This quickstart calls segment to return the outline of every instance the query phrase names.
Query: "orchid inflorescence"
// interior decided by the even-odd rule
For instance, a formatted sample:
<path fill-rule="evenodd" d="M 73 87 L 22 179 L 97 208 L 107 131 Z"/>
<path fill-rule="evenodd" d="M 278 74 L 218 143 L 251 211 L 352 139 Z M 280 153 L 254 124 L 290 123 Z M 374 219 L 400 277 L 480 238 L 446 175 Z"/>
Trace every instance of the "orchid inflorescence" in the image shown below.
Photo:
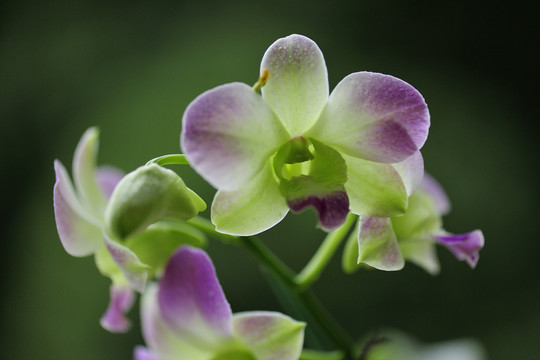
<path fill-rule="evenodd" d="M 109 306 L 100 322 L 110 332 L 125 332 L 131 328 L 126 315 L 135 302 L 135 292 L 141 293 L 141 318 L 146 347 L 138 346 L 133 353 L 136 360 L 197 359 L 219 360 L 250 359 L 334 359 L 385 358 L 384 353 L 351 341 L 323 318 L 328 314 L 305 300 L 314 296 L 310 289 L 340 244 L 348 236 L 341 261 L 345 274 L 367 267 L 390 271 L 402 269 L 407 259 L 434 275 L 440 271 L 434 246 L 442 245 L 474 269 L 485 238 L 479 229 L 459 236 L 444 231 L 441 218 L 450 210 L 450 203 L 441 186 L 425 172 L 421 149 L 427 138 L 431 118 L 423 96 L 409 84 L 392 76 L 369 72 L 348 74 L 330 94 L 324 56 L 313 40 L 296 34 L 274 41 L 262 58 L 260 79 L 253 87 L 242 83 L 225 84 L 205 92 L 192 101 L 184 112 L 181 139 L 182 154 L 160 156 L 126 175 L 113 167 L 96 167 L 99 131 L 94 127 L 86 131 L 76 149 L 73 164 L 73 184 L 61 161 L 55 161 L 54 209 L 59 237 L 65 250 L 72 256 L 94 255 L 98 270 L 112 281 Z M 311 315 L 310 319 L 337 349 L 303 349 L 304 329 L 312 323 L 276 312 L 262 311 L 233 313 L 218 280 L 212 261 L 203 249 L 207 243 L 207 236 L 247 248 L 298 305 Z M 329 233 L 320 248 L 301 273 L 295 274 L 254 236 L 278 224 L 290 210 L 295 214 L 309 208 L 317 213 L 319 228 Z M 173 164 L 189 165 L 217 190 L 211 206 L 211 222 L 198 215 L 207 205 L 174 171 L 163 167 Z M 384 341 L 375 348 L 400 347 L 401 341 Z M 405 352 L 389 351 L 391 359 L 406 358 Z"/>

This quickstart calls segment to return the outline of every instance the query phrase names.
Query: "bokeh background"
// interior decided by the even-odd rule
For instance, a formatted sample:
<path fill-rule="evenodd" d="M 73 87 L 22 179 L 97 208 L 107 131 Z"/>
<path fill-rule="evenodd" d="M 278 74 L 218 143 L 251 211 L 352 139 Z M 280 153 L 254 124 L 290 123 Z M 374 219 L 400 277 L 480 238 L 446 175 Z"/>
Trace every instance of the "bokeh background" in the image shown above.
<path fill-rule="evenodd" d="M 348 276 L 340 271 L 340 251 L 314 289 L 335 316 L 354 336 L 360 337 L 377 327 L 401 329 L 428 343 L 459 338 L 475 338 L 483 344 L 490 359 L 537 359 L 540 354 L 540 300 L 538 218 L 538 131 L 539 34 L 534 13 L 525 2 L 433 1 L 170 1 L 4 1 L 1 6 L 0 97 L 2 173 L 1 348 L 6 359 L 130 359 L 134 344 L 142 344 L 136 307 L 130 314 L 135 326 L 129 334 L 115 335 L 103 331 L 97 323 L 107 304 L 109 281 L 99 275 L 91 258 L 72 258 L 65 253 L 56 234 L 52 207 L 53 161 L 56 157 L 70 168 L 74 148 L 85 129 L 96 124 L 101 130 L 100 164 L 114 164 L 127 172 L 161 154 L 178 152 L 182 113 L 189 102 L 206 89 L 232 81 L 255 83 L 263 52 L 277 38 L 298 32 L 316 40 L 326 58 L 331 89 L 348 73 L 366 70 L 392 74 L 414 85 L 425 96 L 432 115 L 431 133 L 423 150 L 427 170 L 442 182 L 453 202 L 453 212 L 445 218 L 445 228 L 456 233 L 482 228 L 487 242 L 475 271 L 441 250 L 442 273 L 434 278 L 412 265 L 397 273 L 364 271 Z M 281 310 L 250 256 L 242 250 L 211 241 L 209 250 L 234 311 L 260 309 Z M 262 237 L 266 243 L 297 271 L 311 257 L 324 235 L 314 229 L 315 217 L 310 213 L 291 217 Z M 190 186 L 210 202 L 214 190 L 187 168 L 176 168 Z"/>

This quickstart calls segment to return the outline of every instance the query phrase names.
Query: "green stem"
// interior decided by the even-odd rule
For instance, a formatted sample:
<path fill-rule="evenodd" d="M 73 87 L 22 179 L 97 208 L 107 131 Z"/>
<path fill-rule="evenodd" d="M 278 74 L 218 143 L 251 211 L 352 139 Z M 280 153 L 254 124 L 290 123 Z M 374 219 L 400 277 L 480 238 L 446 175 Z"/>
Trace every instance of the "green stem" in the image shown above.
<path fill-rule="evenodd" d="M 201 217 L 195 217 L 187 222 L 210 236 L 217 238 L 226 242 L 240 245 L 247 249 L 270 273 L 281 281 L 302 307 L 316 323 L 314 325 L 324 332 L 325 336 L 341 349 L 346 359 L 353 359 L 354 345 L 352 340 L 322 305 L 311 291 L 300 288 L 295 281 L 295 273 L 286 265 L 268 248 L 256 237 L 252 236 L 244 237 L 239 237 L 227 235 L 217 232 L 211 222 Z"/>
<path fill-rule="evenodd" d="M 296 291 L 294 281 L 295 273 L 286 265 L 269 249 L 256 237 L 252 236 L 247 237 L 241 237 L 242 245 L 256 258 L 266 267 L 269 269 L 284 282 L 291 291 Z"/>
<path fill-rule="evenodd" d="M 315 254 L 304 268 L 295 278 L 295 282 L 299 288 L 304 289 L 308 288 L 317 280 L 324 269 L 345 237 L 347 236 L 352 225 L 353 225 L 358 217 L 350 212 L 345 222 L 340 228 L 328 234 Z"/>
<path fill-rule="evenodd" d="M 339 348 L 343 351 L 346 359 L 353 359 L 355 346 L 353 340 L 348 334 L 336 321 L 316 297 L 311 290 L 308 290 L 299 294 L 299 298 L 302 304 L 316 320 L 318 327 L 324 331 L 326 336 Z"/>
<path fill-rule="evenodd" d="M 151 165 L 149 164 L 155 163 L 161 166 L 168 165 L 189 165 L 189 161 L 186 158 L 184 154 L 167 154 L 169 155 L 164 155 L 153 159 L 147 162 L 146 165 Z"/>
<path fill-rule="evenodd" d="M 336 322 L 311 291 L 301 291 L 294 281 L 294 273 L 261 242 L 258 238 L 252 236 L 241 238 L 245 246 L 265 267 L 282 280 L 292 293 L 296 293 L 299 301 L 302 306 L 311 316 L 316 321 L 317 325 L 333 343 L 343 351 L 347 359 L 352 359 L 354 348 L 354 344 L 352 340 L 340 325 Z"/>

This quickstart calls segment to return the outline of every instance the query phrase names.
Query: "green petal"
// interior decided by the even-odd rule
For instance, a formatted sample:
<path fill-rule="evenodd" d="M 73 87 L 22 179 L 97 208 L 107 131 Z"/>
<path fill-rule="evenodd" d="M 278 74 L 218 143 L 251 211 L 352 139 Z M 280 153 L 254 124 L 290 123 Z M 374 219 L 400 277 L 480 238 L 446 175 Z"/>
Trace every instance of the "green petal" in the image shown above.
<path fill-rule="evenodd" d="M 271 75 L 262 90 L 262 95 L 267 104 L 273 109 L 292 137 L 300 136 L 316 121 L 327 101 L 329 92 L 327 69 L 322 53 L 315 42 L 306 37 L 297 34 L 279 39 L 270 46 L 264 55 L 261 64 L 261 73 L 265 68 Z"/>
<path fill-rule="evenodd" d="M 294 320 L 280 313 L 257 311 L 251 312 L 237 313 L 233 315 L 233 324 L 234 332 L 255 355 L 257 360 L 271 360 L 275 359 L 286 360 L 296 360 L 299 358 L 303 344 L 305 324 Z"/>
<path fill-rule="evenodd" d="M 197 247 L 203 247 L 207 241 L 205 235 L 200 231 L 184 223 L 180 223 L 171 221 L 160 221 L 150 226 L 143 232 L 131 238 L 126 241 L 126 246 L 134 252 L 143 263 L 151 267 L 153 273 L 159 272 L 165 265 L 171 254 L 181 245 L 189 245 Z"/>
<path fill-rule="evenodd" d="M 422 268 L 432 275 L 436 275 L 440 272 L 440 267 L 436 252 L 434 240 L 429 235 L 423 238 L 413 239 L 398 239 L 400 249 L 404 258 Z"/>
<path fill-rule="evenodd" d="M 82 197 L 94 215 L 101 219 L 106 205 L 106 200 L 96 180 L 96 163 L 99 144 L 99 132 L 97 128 L 93 127 L 87 130 L 83 135 L 76 148 L 73 161 L 73 176 L 76 187 Z"/>
<path fill-rule="evenodd" d="M 217 231 L 233 235 L 247 236 L 262 232 L 273 226 L 282 220 L 288 212 L 288 208 L 284 198 L 281 194 L 279 188 L 277 181 L 274 177 L 273 170 L 269 161 L 262 170 L 248 183 L 240 189 L 233 191 L 218 191 L 214 199 L 212 206 L 211 219 L 215 226 Z"/>
<path fill-rule="evenodd" d="M 392 229 L 392 224 L 389 218 L 380 218 L 360 216 L 359 220 L 358 237 L 358 244 L 359 252 L 358 263 L 363 262 L 377 269 L 389 271 L 399 270 L 404 267 L 404 260 L 399 248 L 394 232 Z"/>
<path fill-rule="evenodd" d="M 380 217 L 388 217 L 402 215 L 407 210 L 407 190 L 400 175 L 391 165 L 372 162 L 352 157 L 342 154 L 347 164 L 347 174 L 348 180 L 345 184 L 345 188 L 349 197 L 351 212 L 356 214 Z"/>
<path fill-rule="evenodd" d="M 408 206 L 406 214 L 402 216 L 392 218 L 392 225 L 397 237 L 400 241 L 403 239 L 418 239 L 442 229 L 442 220 L 435 207 L 434 203 L 429 196 L 421 191 L 418 191 L 409 198 Z"/>

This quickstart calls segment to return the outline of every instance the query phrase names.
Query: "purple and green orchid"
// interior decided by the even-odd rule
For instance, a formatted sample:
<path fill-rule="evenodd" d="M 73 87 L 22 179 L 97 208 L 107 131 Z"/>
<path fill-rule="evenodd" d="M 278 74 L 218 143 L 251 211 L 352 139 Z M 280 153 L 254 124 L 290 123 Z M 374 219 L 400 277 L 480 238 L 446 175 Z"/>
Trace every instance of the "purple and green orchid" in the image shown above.
<path fill-rule="evenodd" d="M 294 320 L 280 313 L 258 311 L 233 314 L 217 278 L 213 264 L 207 254 L 202 250 L 188 246 L 183 246 L 171 256 L 159 284 L 152 284 L 145 293 L 142 300 L 141 314 L 143 334 L 148 347 L 137 346 L 134 355 L 135 360 L 167 360 L 178 359 L 201 360 L 297 360 L 302 350 L 305 324 Z"/>
<path fill-rule="evenodd" d="M 317 44 L 310 39 L 300 35 L 292 35 L 275 41 L 264 54 L 261 65 L 261 78 L 254 88 L 242 83 L 225 84 L 203 93 L 190 104 L 184 113 L 181 146 L 194 169 L 218 190 L 213 201 L 211 217 L 218 231 L 234 235 L 250 235 L 262 232 L 280 222 L 290 210 L 297 213 L 310 206 L 317 211 L 320 226 L 327 231 L 341 226 L 349 212 L 371 216 L 390 217 L 405 213 L 410 192 L 404 176 L 422 177 L 423 165 L 419 151 L 427 137 L 430 119 L 426 103 L 420 93 L 409 84 L 392 76 L 368 72 L 353 73 L 344 78 L 330 94 L 325 60 Z"/>
<path fill-rule="evenodd" d="M 147 278 L 160 271 L 170 254 L 181 244 L 204 245 L 205 239 L 203 234 L 183 223 L 163 221 L 148 226 L 157 220 L 167 218 L 186 220 L 205 208 L 204 203 L 186 187 L 178 176 L 171 171 L 155 165 L 140 168 L 125 176 L 120 170 L 110 167 L 96 167 L 99 133 L 96 128 L 90 128 L 85 132 L 77 146 L 73 161 L 73 184 L 64 166 L 57 159 L 54 163 L 56 179 L 53 192 L 55 219 L 60 240 L 65 250 L 72 256 L 82 257 L 94 254 L 99 272 L 112 279 L 109 307 L 101 319 L 102 326 L 111 332 L 123 332 L 129 330 L 129 322 L 124 315 L 132 306 L 134 299 L 134 291 L 144 291 Z M 169 209 L 182 207 L 183 211 L 158 211 L 163 205 L 156 206 L 156 195 L 165 194 L 169 199 L 166 203 Z M 132 196 L 135 191 L 139 196 Z"/>
<path fill-rule="evenodd" d="M 422 185 L 409 199 L 409 206 L 405 215 L 391 218 L 381 218 L 365 216 L 360 216 L 358 224 L 358 233 L 352 234 L 347 243 L 343 258 L 343 267 L 346 272 L 354 272 L 361 263 L 382 270 L 401 270 L 404 266 L 405 260 L 409 260 L 432 274 L 437 274 L 440 269 L 436 253 L 435 245 L 442 245 L 450 251 L 460 260 L 464 260 L 472 269 L 476 266 L 479 259 L 479 252 L 484 245 L 484 236 L 480 230 L 458 235 L 451 234 L 445 231 L 442 226 L 442 216 L 450 212 L 450 201 L 440 184 L 429 175 L 425 173 Z"/>

